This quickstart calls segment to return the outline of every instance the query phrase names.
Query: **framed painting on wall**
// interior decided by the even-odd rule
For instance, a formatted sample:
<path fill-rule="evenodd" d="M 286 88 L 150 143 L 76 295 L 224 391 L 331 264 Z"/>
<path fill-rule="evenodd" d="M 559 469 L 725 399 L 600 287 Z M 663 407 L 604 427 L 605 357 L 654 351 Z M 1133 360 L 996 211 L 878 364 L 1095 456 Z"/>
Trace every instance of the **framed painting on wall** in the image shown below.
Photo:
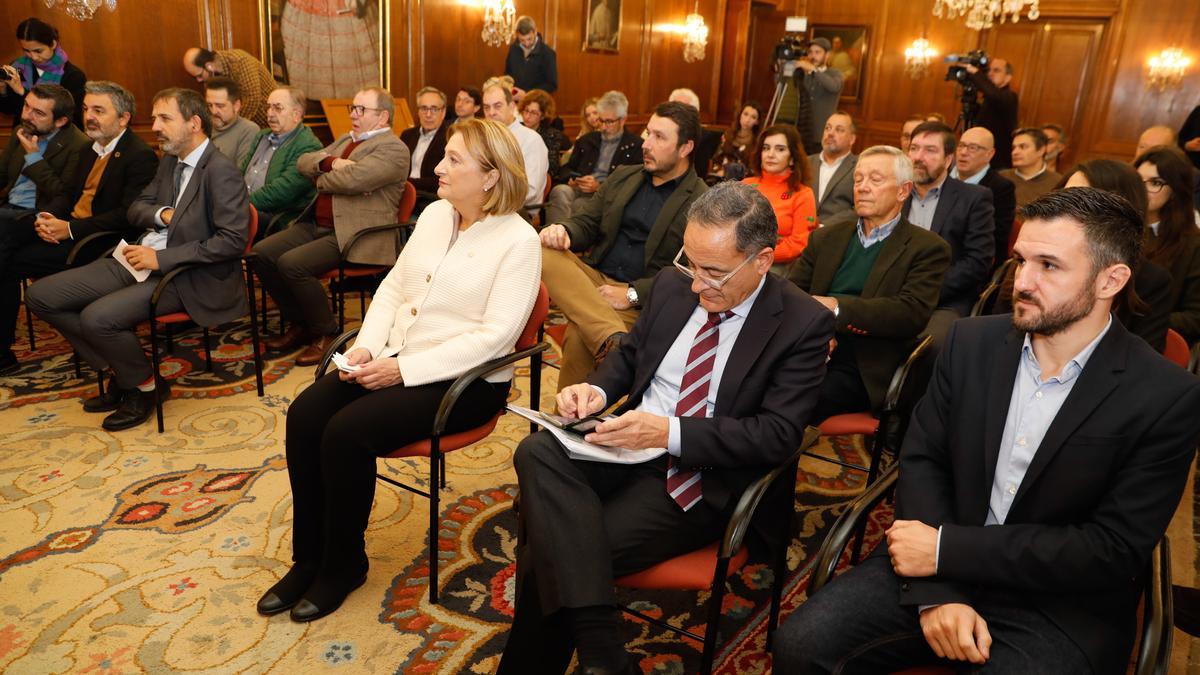
<path fill-rule="evenodd" d="M 621 8 L 622 0 L 589 0 L 586 6 L 585 17 L 584 42 L 583 46 L 585 51 L 591 51 L 615 53 L 619 52 L 619 45 L 621 25 Z"/>
<path fill-rule="evenodd" d="M 810 39 L 825 38 L 829 40 L 832 46 L 826 61 L 827 66 L 838 70 L 843 74 L 844 82 L 841 99 L 847 101 L 860 101 L 868 50 L 868 28 L 863 25 L 812 25 Z"/>
<path fill-rule="evenodd" d="M 388 31 L 388 0 L 260 0 L 259 13 L 261 54 L 269 55 L 267 64 L 277 81 L 301 88 L 309 100 L 352 98 L 359 89 L 370 86 L 387 87 L 389 82 Z"/>

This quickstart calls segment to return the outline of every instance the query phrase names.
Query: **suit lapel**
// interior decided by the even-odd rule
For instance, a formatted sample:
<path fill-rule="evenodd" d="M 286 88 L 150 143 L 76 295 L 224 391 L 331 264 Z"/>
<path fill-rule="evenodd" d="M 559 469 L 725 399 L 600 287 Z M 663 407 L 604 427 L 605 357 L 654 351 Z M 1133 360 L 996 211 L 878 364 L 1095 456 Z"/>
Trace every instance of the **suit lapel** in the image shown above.
<path fill-rule="evenodd" d="M 632 393 L 624 405 L 623 410 L 633 409 L 640 401 L 662 361 L 684 327 L 698 304 L 698 297 L 689 291 L 664 300 L 662 304 L 663 309 L 655 319 L 653 324 L 646 333 L 647 339 L 639 350 L 638 366 L 636 379 L 631 388 Z M 671 274 L 679 274 L 676 270 L 671 270 Z"/>
<path fill-rule="evenodd" d="M 958 196 L 958 190 L 954 183 L 954 179 L 947 176 L 943 183 L 936 208 L 933 217 L 930 230 L 942 237 L 943 226 L 953 205 Z"/>
<path fill-rule="evenodd" d="M 202 174 L 210 157 L 215 150 L 215 146 L 210 142 L 193 169 L 183 193 L 180 197 L 175 207 L 175 211 L 179 212 L 183 212 L 198 193 L 202 179 Z"/>
<path fill-rule="evenodd" d="M 1127 357 L 1129 336 L 1115 318 L 1108 333 L 1100 342 L 1047 431 L 1032 460 L 1014 500 L 1012 508 L 1017 508 L 1021 500 L 1063 445 L 1078 428 L 1120 383 L 1116 373 L 1124 370 Z"/>
<path fill-rule="evenodd" d="M 981 490 L 975 494 L 980 498 L 972 507 L 977 512 L 970 514 L 973 522 L 983 522 L 986 518 L 992 484 L 994 480 L 1000 445 L 1010 405 L 1023 345 L 1024 334 L 1011 329 L 1007 334 L 1002 348 L 991 365 L 984 411 L 984 482 Z"/>
<path fill-rule="evenodd" d="M 890 267 L 898 261 L 912 238 L 911 228 L 915 227 L 902 216 L 895 228 L 882 244 L 883 248 L 880 252 L 864 284 L 861 297 L 868 298 L 875 296 L 882 281 Z"/>
<path fill-rule="evenodd" d="M 809 292 L 815 295 L 823 295 L 828 291 L 845 255 L 846 249 L 849 245 L 851 237 L 857 236 L 857 229 L 854 221 L 843 226 L 839 225 L 838 229 L 832 230 L 828 236 L 829 240 L 826 246 L 829 250 L 830 254 L 817 256 Z"/>
<path fill-rule="evenodd" d="M 782 281 L 768 274 L 760 295 L 754 303 L 734 344 L 722 373 L 713 414 L 717 416 L 727 413 L 736 400 L 736 396 L 746 375 L 778 328 L 782 311 L 781 291 L 779 285 Z"/>
<path fill-rule="evenodd" d="M 111 177 L 119 172 L 115 169 L 122 161 L 122 154 L 127 148 L 130 136 L 134 133 L 131 129 L 126 129 L 114 148 L 106 166 L 101 176 L 97 188 L 96 193 L 97 197 L 105 187 Z M 86 166 L 81 168 L 81 172 L 85 179 L 96 159 L 95 153 L 89 147 L 92 156 L 90 162 L 85 162 Z"/>

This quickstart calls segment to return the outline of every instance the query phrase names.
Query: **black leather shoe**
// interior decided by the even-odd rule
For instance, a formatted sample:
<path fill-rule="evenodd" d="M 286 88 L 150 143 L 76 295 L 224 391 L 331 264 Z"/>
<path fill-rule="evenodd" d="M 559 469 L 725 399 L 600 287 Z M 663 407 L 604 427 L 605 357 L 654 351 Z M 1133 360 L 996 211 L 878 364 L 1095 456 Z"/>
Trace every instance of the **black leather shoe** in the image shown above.
<path fill-rule="evenodd" d="M 127 390 L 120 389 L 116 384 L 116 379 L 111 374 L 105 378 L 106 382 L 106 386 L 104 393 L 85 399 L 83 403 L 83 411 L 91 413 L 110 412 L 116 410 L 119 406 L 122 399 Z"/>
<path fill-rule="evenodd" d="M 294 607 L 309 589 L 316 577 L 318 569 L 317 565 L 309 563 L 296 563 L 286 574 L 261 597 L 257 604 L 257 610 L 260 615 L 268 616 L 280 613 Z"/>
<path fill-rule="evenodd" d="M 304 623 L 319 619 L 337 610 L 349 594 L 364 584 L 368 576 L 364 573 L 359 579 L 343 590 L 336 589 L 329 585 L 318 582 L 291 609 L 290 616 L 292 621 Z"/>
<path fill-rule="evenodd" d="M 119 405 L 116 410 L 105 418 L 102 423 L 103 428 L 110 431 L 119 431 L 137 426 L 147 421 L 155 413 L 155 398 L 159 390 L 144 392 L 136 388 L 129 391 L 124 392 Z M 169 397 L 169 391 L 161 392 Z"/>

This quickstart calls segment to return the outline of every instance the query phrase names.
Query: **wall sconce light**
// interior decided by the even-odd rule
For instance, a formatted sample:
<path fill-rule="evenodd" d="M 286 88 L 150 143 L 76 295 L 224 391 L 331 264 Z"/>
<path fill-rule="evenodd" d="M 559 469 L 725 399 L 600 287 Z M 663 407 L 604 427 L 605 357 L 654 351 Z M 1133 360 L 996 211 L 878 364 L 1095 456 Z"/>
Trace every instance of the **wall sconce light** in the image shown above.
<path fill-rule="evenodd" d="M 705 23 L 704 18 L 700 15 L 697 0 L 692 13 L 687 16 L 684 27 L 683 54 L 685 62 L 693 63 L 704 59 L 709 30 Z"/>
<path fill-rule="evenodd" d="M 914 80 L 923 78 L 927 73 L 932 62 L 937 53 L 926 38 L 922 37 L 913 41 L 911 45 L 905 49 L 906 72 Z"/>
<path fill-rule="evenodd" d="M 1148 67 L 1148 74 L 1147 87 L 1155 89 L 1161 92 L 1169 88 L 1176 88 L 1180 86 L 1187 69 L 1191 63 L 1191 59 L 1185 55 L 1180 48 L 1163 49 L 1157 54 L 1150 57 L 1147 63 Z"/>
<path fill-rule="evenodd" d="M 486 0 L 483 26 L 481 37 L 484 43 L 493 47 L 502 47 L 511 41 L 515 27 L 515 8 L 512 0 Z"/>

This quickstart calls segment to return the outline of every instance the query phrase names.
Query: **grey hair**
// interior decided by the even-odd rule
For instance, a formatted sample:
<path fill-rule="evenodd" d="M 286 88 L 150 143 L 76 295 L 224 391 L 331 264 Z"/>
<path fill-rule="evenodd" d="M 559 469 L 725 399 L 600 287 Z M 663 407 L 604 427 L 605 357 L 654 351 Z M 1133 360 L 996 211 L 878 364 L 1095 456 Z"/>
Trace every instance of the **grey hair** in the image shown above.
<path fill-rule="evenodd" d="M 596 102 L 596 106 L 598 110 L 605 110 L 611 112 L 618 118 L 623 119 L 627 117 L 628 111 L 628 98 L 622 93 L 615 90 L 611 90 L 602 95 Z"/>
<path fill-rule="evenodd" d="M 778 240 L 778 226 L 773 207 L 763 194 L 751 186 L 737 182 L 720 182 L 710 188 L 690 206 L 687 216 L 687 222 L 709 227 L 727 227 L 732 224 L 736 226 L 736 247 L 739 252 L 747 254 L 756 253 L 764 248 L 774 248 Z"/>
<path fill-rule="evenodd" d="M 119 84 L 111 81 L 93 80 L 86 83 L 84 88 L 85 94 L 98 95 L 105 95 L 109 97 L 118 116 L 128 113 L 131 118 L 136 115 L 136 107 L 134 95 Z"/>
<path fill-rule="evenodd" d="M 440 97 L 443 106 L 447 105 L 447 98 L 445 93 L 435 87 L 429 86 L 425 86 L 416 93 L 414 100 L 419 100 L 420 97 L 426 94 L 434 94 Z"/>
<path fill-rule="evenodd" d="M 394 99 L 390 92 L 386 89 L 381 87 L 368 87 L 361 90 L 363 92 L 371 92 L 376 98 L 376 107 L 388 113 L 388 118 L 389 124 L 393 123 L 395 119 L 395 106 Z"/>
<path fill-rule="evenodd" d="M 668 101 L 678 96 L 688 99 L 687 103 L 698 110 L 701 108 L 701 102 L 699 96 L 692 90 L 688 88 L 677 88 L 671 92 L 668 98 Z"/>
<path fill-rule="evenodd" d="M 299 109 L 302 113 L 306 110 L 307 104 L 307 99 L 303 90 L 299 87 L 288 85 L 283 85 L 276 87 L 275 91 L 282 90 L 288 93 L 289 98 L 294 106 Z"/>
<path fill-rule="evenodd" d="M 536 32 L 536 25 L 533 18 L 527 15 L 523 15 L 517 19 L 515 29 L 517 34 L 522 35 L 527 35 L 532 32 Z"/>
<path fill-rule="evenodd" d="M 902 151 L 894 146 L 878 145 L 867 148 L 859 156 L 859 161 L 869 156 L 888 156 L 894 160 L 893 169 L 897 183 L 912 182 L 914 170 L 911 159 Z"/>

